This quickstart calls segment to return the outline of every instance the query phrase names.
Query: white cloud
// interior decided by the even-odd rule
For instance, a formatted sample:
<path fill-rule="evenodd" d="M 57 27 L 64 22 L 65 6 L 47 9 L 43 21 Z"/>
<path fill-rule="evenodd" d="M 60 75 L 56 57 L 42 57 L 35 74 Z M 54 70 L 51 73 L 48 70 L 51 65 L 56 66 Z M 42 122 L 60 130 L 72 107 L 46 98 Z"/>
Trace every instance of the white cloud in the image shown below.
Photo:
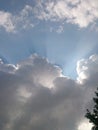
<path fill-rule="evenodd" d="M 77 0 L 74 1 L 70 0 L 51 0 L 48 0 L 44 1 L 37 1 L 35 5 L 36 6 L 26 5 L 24 7 L 18 14 L 14 15 L 9 12 L 0 11 L 0 26 L 5 28 L 6 31 L 11 32 L 15 31 L 15 29 L 18 30 L 31 28 L 35 26 L 35 25 L 39 23 L 40 25 L 40 21 L 46 21 L 46 23 L 50 21 L 50 22 L 55 23 L 57 22 L 61 24 L 61 25 L 67 23 L 78 25 L 80 28 L 84 28 L 89 26 L 90 25 L 92 26 L 90 27 L 94 29 L 97 31 L 96 27 L 94 26 L 97 26 L 98 16 L 98 1 L 96 0 L 81 0 L 83 1 Z"/>
<path fill-rule="evenodd" d="M 3 59 L 0 59 L 0 71 L 11 73 L 13 73 L 18 69 L 17 66 L 16 66 L 12 64 L 3 64 L 5 63 L 1 60 Z"/>
<path fill-rule="evenodd" d="M 89 79 L 90 81 L 90 78 L 94 78 L 92 76 L 98 73 L 98 66 L 97 68 L 98 64 L 98 56 L 97 55 L 93 55 L 88 58 L 90 59 L 83 59 L 79 61 L 78 60 L 77 67 L 77 72 L 79 76 L 78 75 L 78 80 L 81 82 L 83 82 Z"/>
<path fill-rule="evenodd" d="M 34 21 L 33 8 L 31 6 L 27 5 L 26 5 L 16 17 L 16 25 L 19 29 L 19 27 L 22 29 L 27 29 L 35 27 L 34 26 Z"/>
<path fill-rule="evenodd" d="M 13 17 L 11 13 L 6 12 L 2 11 L 0 11 L 0 26 L 6 28 L 4 29 L 8 32 L 13 32 L 15 29 L 15 27 L 13 23 L 12 18 Z"/>
<path fill-rule="evenodd" d="M 33 11 L 32 7 L 31 7 L 27 5 L 17 14 L 15 15 L 11 14 L 13 13 L 2 11 L 0 11 L 0 27 L 4 28 L 6 31 L 7 32 L 15 33 L 20 30 L 25 29 L 33 28 L 34 27 L 33 20 L 33 13 L 32 9 Z"/>
<path fill-rule="evenodd" d="M 37 9 L 39 9 L 39 11 L 37 10 L 36 9 L 37 15 L 35 16 L 42 20 L 46 20 L 47 22 L 47 20 L 59 22 L 62 22 L 62 20 L 67 22 L 70 23 L 78 25 L 80 27 L 86 27 L 91 24 L 95 24 L 97 19 L 98 19 L 98 1 L 96 0 L 86 0 L 88 1 L 82 0 L 83 1 L 77 0 L 74 1 L 70 0 L 64 0 L 58 1 L 60 0 L 55 1 L 56 0 L 52 1 L 47 1 L 44 6 L 42 1 L 41 3 L 40 1 L 40 4 L 38 4 Z"/>
<path fill-rule="evenodd" d="M 32 56 L 25 60 L 21 62 L 16 66 L 12 65 L 8 65 L 3 63 L 1 59 L 0 62 L 0 126 L 1 130 L 28 130 L 26 129 L 31 130 L 32 129 L 37 130 L 41 129 L 46 130 L 58 130 L 60 129 L 65 130 L 65 128 L 68 130 L 79 130 L 82 128 L 86 128 L 84 117 L 86 110 L 86 108 L 90 108 L 94 105 L 92 105 L 92 100 L 91 100 L 94 95 L 94 93 L 98 79 L 98 70 L 97 72 L 98 64 L 98 56 L 94 55 L 89 58 L 78 62 L 78 66 L 77 70 L 80 79 L 80 75 L 81 71 L 83 71 L 86 77 L 86 79 L 81 78 L 82 85 L 78 82 L 62 75 L 62 72 L 60 68 L 51 64 L 47 60 L 36 55 L 32 55 Z"/>

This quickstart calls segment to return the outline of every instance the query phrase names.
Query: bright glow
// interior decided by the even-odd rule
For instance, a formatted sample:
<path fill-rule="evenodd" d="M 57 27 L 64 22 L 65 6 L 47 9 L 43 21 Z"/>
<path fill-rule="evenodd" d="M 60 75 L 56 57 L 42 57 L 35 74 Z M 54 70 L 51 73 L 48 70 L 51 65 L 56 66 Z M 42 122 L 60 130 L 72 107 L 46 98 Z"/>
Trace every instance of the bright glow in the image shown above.
<path fill-rule="evenodd" d="M 18 92 L 19 100 L 23 102 L 24 102 L 32 96 L 32 92 L 30 92 L 30 90 L 24 86 L 20 88 L 19 87 Z"/>
<path fill-rule="evenodd" d="M 91 130 L 91 129 L 93 125 L 90 123 L 86 121 L 84 122 L 83 122 L 79 125 L 78 130 Z"/>

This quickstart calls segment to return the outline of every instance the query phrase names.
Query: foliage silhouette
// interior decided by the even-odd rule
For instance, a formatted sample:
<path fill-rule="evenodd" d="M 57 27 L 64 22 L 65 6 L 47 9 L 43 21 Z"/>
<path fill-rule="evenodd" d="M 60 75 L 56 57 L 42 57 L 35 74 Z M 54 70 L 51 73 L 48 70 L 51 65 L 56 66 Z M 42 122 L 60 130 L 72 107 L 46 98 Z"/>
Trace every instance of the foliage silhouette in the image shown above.
<path fill-rule="evenodd" d="M 89 123 L 90 121 L 93 125 L 92 130 L 98 130 L 98 87 L 96 93 L 95 91 L 96 97 L 93 98 L 93 100 L 95 104 L 93 108 L 93 111 L 91 113 L 87 108 L 87 112 L 85 116 L 85 117 L 89 119 Z"/>

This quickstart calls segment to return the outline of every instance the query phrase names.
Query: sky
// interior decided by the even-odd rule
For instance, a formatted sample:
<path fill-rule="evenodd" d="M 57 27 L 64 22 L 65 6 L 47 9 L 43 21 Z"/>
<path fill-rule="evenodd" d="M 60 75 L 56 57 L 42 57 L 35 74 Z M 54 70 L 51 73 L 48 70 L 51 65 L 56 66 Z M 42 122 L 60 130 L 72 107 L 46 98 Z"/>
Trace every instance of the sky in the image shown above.
<path fill-rule="evenodd" d="M 92 125 L 85 117 L 86 110 L 88 107 L 91 111 L 94 105 L 92 99 L 94 95 L 94 92 L 98 86 L 98 18 L 98 0 L 30 0 L 20 0 L 22 1 L 14 0 L 0 0 L 0 130 L 40 130 L 38 129 L 46 130 L 91 130 Z"/>

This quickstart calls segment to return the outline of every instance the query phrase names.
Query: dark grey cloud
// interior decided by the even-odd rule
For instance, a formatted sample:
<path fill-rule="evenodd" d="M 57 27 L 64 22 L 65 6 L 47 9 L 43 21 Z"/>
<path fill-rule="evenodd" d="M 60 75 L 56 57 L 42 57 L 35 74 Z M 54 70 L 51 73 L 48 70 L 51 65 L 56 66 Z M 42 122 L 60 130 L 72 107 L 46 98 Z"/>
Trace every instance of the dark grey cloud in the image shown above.
<path fill-rule="evenodd" d="M 88 67 L 89 77 L 87 77 L 88 73 L 85 73 L 85 68 L 83 71 L 83 67 L 84 63 L 80 61 L 79 60 L 77 69 L 79 76 L 78 80 L 73 80 L 68 77 L 63 76 L 60 68 L 49 63 L 49 61 L 43 58 L 36 55 L 32 55 L 32 56 L 25 60 L 17 64 L 16 66 L 12 65 L 4 64 L 1 59 L 0 66 L 0 129 L 3 130 L 33 130 L 31 129 L 38 130 L 42 129 L 45 130 L 74 130 L 78 129 L 79 124 L 86 120 L 84 118 L 87 106 L 92 108 L 93 103 L 92 102 L 92 96 L 94 95 L 94 91 L 96 87 L 95 80 L 97 81 L 96 75 L 98 77 L 97 73 L 95 66 L 98 62 L 97 63 L 98 56 L 93 56 L 89 60 L 87 59 L 85 60 L 86 64 L 88 62 L 84 68 Z M 86 79 L 85 77 L 85 80 L 80 73 L 84 71 Z M 91 71 L 93 69 L 96 71 Z M 90 83 L 92 85 L 89 87 Z M 93 74 L 93 79 L 92 77 Z M 86 80 L 85 82 L 83 81 Z"/>

